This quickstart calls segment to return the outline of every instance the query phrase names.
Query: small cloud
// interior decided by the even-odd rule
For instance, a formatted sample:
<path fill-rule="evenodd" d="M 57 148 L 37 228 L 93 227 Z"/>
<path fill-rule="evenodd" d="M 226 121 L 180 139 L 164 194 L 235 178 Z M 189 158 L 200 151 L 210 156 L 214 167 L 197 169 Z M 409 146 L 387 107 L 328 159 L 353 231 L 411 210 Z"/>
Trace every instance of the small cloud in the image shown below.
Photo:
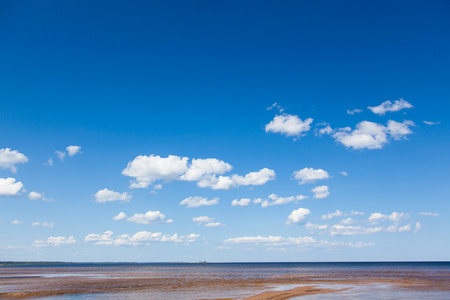
<path fill-rule="evenodd" d="M 18 220 L 15 220 L 11 222 L 11 224 L 16 225 L 22 224 L 22 222 Z"/>
<path fill-rule="evenodd" d="M 120 212 L 119 214 L 113 217 L 113 220 L 117 221 L 120 220 L 124 219 L 128 216 L 123 212 Z"/>
<path fill-rule="evenodd" d="M 339 173 L 343 176 L 348 176 L 348 173 L 344 171 L 342 171 Z"/>
<path fill-rule="evenodd" d="M 52 158 L 49 158 L 47 162 L 46 161 L 45 165 L 53 166 L 54 162 Z"/>
<path fill-rule="evenodd" d="M 128 222 L 132 222 L 140 224 L 150 224 L 158 222 L 162 222 L 165 218 L 165 215 L 163 214 L 159 211 L 149 211 L 144 214 L 139 214 L 137 213 L 127 219 Z"/>
<path fill-rule="evenodd" d="M 271 106 L 267 107 L 266 111 L 267 110 L 271 110 L 275 108 L 276 109 L 281 113 L 286 109 L 283 108 L 275 102 L 275 104 L 274 102 Z"/>
<path fill-rule="evenodd" d="M 28 161 L 28 157 L 21 153 L 16 150 L 12 150 L 9 148 L 3 148 L 5 149 L 0 149 L 0 168 L 3 169 L 10 169 L 11 173 L 16 173 L 17 171 L 16 164 L 20 164 L 27 163 Z"/>
<path fill-rule="evenodd" d="M 383 115 L 387 112 L 395 112 L 400 110 L 409 108 L 413 108 L 413 106 L 402 98 L 398 99 L 400 100 L 395 100 L 393 104 L 390 100 L 384 102 L 378 106 L 372 107 L 368 107 L 372 112 L 379 115 Z"/>
<path fill-rule="evenodd" d="M 244 198 L 239 200 L 238 199 L 234 199 L 231 203 L 232 206 L 236 206 L 245 207 L 249 205 L 251 201 L 252 200 L 248 198 Z"/>
<path fill-rule="evenodd" d="M 326 198 L 330 195 L 328 186 L 324 185 L 322 186 L 318 186 L 314 188 L 311 190 L 314 194 L 314 198 L 317 199 L 321 199 Z"/>
<path fill-rule="evenodd" d="M 428 125 L 437 125 L 441 123 L 442 122 L 437 121 L 439 122 L 426 121 L 424 121 L 422 122 Z"/>
<path fill-rule="evenodd" d="M 422 226 L 420 222 L 417 222 L 414 230 L 413 233 L 416 233 L 420 231 L 422 227 Z"/>
<path fill-rule="evenodd" d="M 363 111 L 362 109 L 357 109 L 349 110 L 348 108 L 347 113 L 348 114 L 353 115 L 359 113 Z"/>
<path fill-rule="evenodd" d="M 100 203 L 104 203 L 114 201 L 118 201 L 129 202 L 132 197 L 132 195 L 128 195 L 126 192 L 122 193 L 116 192 L 112 190 L 109 190 L 105 188 L 106 189 L 100 190 L 95 194 L 95 202 Z"/>
<path fill-rule="evenodd" d="M 156 184 L 158 185 L 154 185 L 153 188 L 156 190 L 161 190 L 162 189 L 162 185 L 160 184 Z"/>
<path fill-rule="evenodd" d="M 66 153 L 61 151 L 55 151 L 55 153 L 62 163 L 63 159 L 64 160 Z"/>
<path fill-rule="evenodd" d="M 421 212 L 420 215 L 426 216 L 430 216 L 434 217 L 439 216 L 439 213 L 425 212 Z"/>
<path fill-rule="evenodd" d="M 22 182 L 18 181 L 17 183 L 15 178 L 0 178 L 0 197 L 3 196 L 15 196 L 20 194 L 18 193 L 22 190 L 23 186 Z"/>
<path fill-rule="evenodd" d="M 36 248 L 47 247 L 58 247 L 58 246 L 74 244 L 76 243 L 76 240 L 73 235 L 67 238 L 63 236 L 59 236 L 55 237 L 54 236 L 50 236 L 47 240 L 36 240 L 33 244 Z"/>
<path fill-rule="evenodd" d="M 34 222 L 30 225 L 35 227 L 40 226 L 47 228 L 53 228 L 54 226 L 54 222 L 41 222 L 43 223 L 39 222 Z"/>
<path fill-rule="evenodd" d="M 288 114 L 279 115 L 275 116 L 271 122 L 265 126 L 265 131 L 268 132 L 278 133 L 286 135 L 288 137 L 292 136 L 298 138 L 300 137 L 310 130 L 310 126 L 313 121 L 313 118 L 308 118 L 303 121 L 297 116 Z"/>
<path fill-rule="evenodd" d="M 66 150 L 68 154 L 68 155 L 72 157 L 78 153 L 80 153 L 81 148 L 80 146 L 76 146 L 72 145 L 67 147 L 66 146 Z"/>
<path fill-rule="evenodd" d="M 272 195 L 269 195 L 267 200 L 265 200 L 260 204 L 263 208 L 276 205 L 280 205 L 289 203 L 293 202 L 296 203 L 301 200 L 303 200 L 308 197 L 301 195 L 285 197 L 281 197 L 275 194 L 270 194 Z"/>
<path fill-rule="evenodd" d="M 304 168 L 296 172 L 294 170 L 293 175 L 296 180 L 300 180 L 299 183 L 300 185 L 305 184 L 312 184 L 316 182 L 317 180 L 321 180 L 330 178 L 329 174 L 325 170 L 319 169 L 308 168 Z"/>
<path fill-rule="evenodd" d="M 194 208 L 202 206 L 209 206 L 213 205 L 218 204 L 219 200 L 219 198 L 214 198 L 210 200 L 207 199 L 207 198 L 196 196 L 192 197 L 189 197 L 183 200 L 178 204 L 181 205 L 185 205 L 189 208 Z"/>
<path fill-rule="evenodd" d="M 397 223 L 402 220 L 409 218 L 409 215 L 405 213 L 402 213 L 394 212 L 389 215 L 384 215 L 380 213 L 373 213 L 369 216 L 368 220 L 373 223 L 375 223 L 379 221 L 389 220 L 390 221 Z"/>
<path fill-rule="evenodd" d="M 336 217 L 340 217 L 345 215 L 344 214 L 342 211 L 338 210 L 334 211 L 336 212 L 325 214 L 327 215 L 322 215 L 321 218 L 323 220 L 328 220 L 332 219 Z"/>
<path fill-rule="evenodd" d="M 288 215 L 288 219 L 286 223 L 287 225 L 296 224 L 302 224 L 305 222 L 306 218 L 306 216 L 310 214 L 311 212 L 309 209 L 305 208 L 300 208 L 296 210 L 293 210 L 289 216 Z"/>

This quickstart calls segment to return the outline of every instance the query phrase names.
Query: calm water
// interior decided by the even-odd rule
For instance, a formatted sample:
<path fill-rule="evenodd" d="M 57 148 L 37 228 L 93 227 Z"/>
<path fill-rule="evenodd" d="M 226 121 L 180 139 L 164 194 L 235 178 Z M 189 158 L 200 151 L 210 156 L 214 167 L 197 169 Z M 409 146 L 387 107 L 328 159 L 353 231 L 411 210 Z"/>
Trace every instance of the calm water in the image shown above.
<path fill-rule="evenodd" d="M 199 263 L 195 264 L 177 263 L 142 263 L 138 264 L 122 263 L 67 263 L 42 265 L 6 266 L 0 267 L 0 297 L 6 293 L 26 291 L 37 292 L 37 299 L 210 299 L 227 297 L 240 299 L 264 291 L 289 289 L 304 285 L 316 285 L 320 287 L 336 289 L 351 288 L 348 290 L 335 293 L 304 296 L 291 299 L 446 299 L 450 299 L 450 262 L 371 262 L 369 263 Z M 38 294 L 57 290 L 63 295 L 42 295 Z"/>

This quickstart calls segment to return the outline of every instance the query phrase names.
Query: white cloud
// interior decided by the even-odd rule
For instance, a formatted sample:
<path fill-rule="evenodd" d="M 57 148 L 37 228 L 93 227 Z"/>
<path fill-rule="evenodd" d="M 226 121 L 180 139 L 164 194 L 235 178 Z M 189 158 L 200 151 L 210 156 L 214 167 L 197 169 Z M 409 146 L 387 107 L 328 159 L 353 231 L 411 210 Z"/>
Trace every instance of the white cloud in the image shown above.
<path fill-rule="evenodd" d="M 262 201 L 261 205 L 263 208 L 276 205 L 280 205 L 290 203 L 292 202 L 297 203 L 297 202 L 306 198 L 306 196 L 301 195 L 286 197 L 281 197 L 275 194 L 270 194 L 272 195 L 269 195 L 267 200 Z"/>
<path fill-rule="evenodd" d="M 43 223 L 39 222 L 34 222 L 30 225 L 35 227 L 37 226 L 41 226 L 47 228 L 53 228 L 54 226 L 54 222 L 41 222 Z"/>
<path fill-rule="evenodd" d="M 12 173 L 16 173 L 17 169 L 15 165 L 18 164 L 22 164 L 28 162 L 28 158 L 23 154 L 19 152 L 16 150 L 12 150 L 9 148 L 3 148 L 5 149 L 0 149 L 0 168 L 5 169 L 10 169 Z"/>
<path fill-rule="evenodd" d="M 319 135 L 323 135 L 325 134 L 330 135 L 335 131 L 330 127 L 332 126 L 328 125 L 325 127 L 320 129 L 319 131 Z"/>
<path fill-rule="evenodd" d="M 371 234 L 381 232 L 383 229 L 383 227 L 370 227 L 368 228 L 360 226 L 351 226 L 339 224 L 336 224 L 329 227 L 329 231 L 330 235 L 334 236 L 339 235 L 354 235 Z"/>
<path fill-rule="evenodd" d="M 219 222 L 209 222 L 211 223 L 207 223 L 203 226 L 208 227 L 215 227 L 224 226 L 226 225 Z"/>
<path fill-rule="evenodd" d="M 328 225 L 324 224 L 325 225 L 313 224 L 308 222 L 305 226 L 306 229 L 311 230 L 324 230 L 328 228 Z"/>
<path fill-rule="evenodd" d="M 364 215 L 365 213 L 364 212 L 354 211 L 352 210 L 350 214 L 351 216 L 360 215 Z"/>
<path fill-rule="evenodd" d="M 162 189 L 162 185 L 161 184 L 157 184 L 152 187 L 156 190 L 161 190 Z"/>
<path fill-rule="evenodd" d="M 207 199 L 207 198 L 196 196 L 192 197 L 192 196 L 183 200 L 178 204 L 181 205 L 185 205 L 189 208 L 193 208 L 203 206 L 208 206 L 218 204 L 219 200 L 219 198 L 214 198 L 210 200 Z"/>
<path fill-rule="evenodd" d="M 339 224 L 348 225 L 352 224 L 354 222 L 352 218 L 348 217 L 349 218 L 340 221 Z"/>
<path fill-rule="evenodd" d="M 126 192 L 122 193 L 116 192 L 112 190 L 109 190 L 105 188 L 106 189 L 100 190 L 95 194 L 95 201 L 99 203 L 104 203 L 114 201 L 121 201 L 128 202 L 132 197 L 132 195 L 128 195 Z"/>
<path fill-rule="evenodd" d="M 321 199 L 326 198 L 330 195 L 328 186 L 324 185 L 322 186 L 318 186 L 314 188 L 311 190 L 314 194 L 314 198 L 317 199 Z"/>
<path fill-rule="evenodd" d="M 407 120 L 401 123 L 389 120 L 386 126 L 376 123 L 368 121 L 363 121 L 357 124 L 356 129 L 352 131 L 349 127 L 339 129 L 332 135 L 335 140 L 348 148 L 361 149 L 381 149 L 389 141 L 388 134 L 397 141 L 412 133 L 409 127 L 415 124 L 411 121 Z"/>
<path fill-rule="evenodd" d="M 48 163 L 44 163 L 47 165 L 52 166 L 54 163 L 52 158 L 49 158 L 47 162 Z"/>
<path fill-rule="evenodd" d="M 155 181 L 158 180 L 175 180 L 177 179 L 188 170 L 187 164 L 188 158 L 186 157 L 181 157 L 173 155 L 169 155 L 167 158 L 163 158 L 157 155 L 151 155 L 149 156 L 141 155 L 136 157 L 133 161 L 128 163 L 127 167 L 122 172 L 122 174 L 131 177 L 135 177 L 137 186 L 131 186 L 134 187 L 147 187 Z"/>
<path fill-rule="evenodd" d="M 128 216 L 123 212 L 120 212 L 119 214 L 113 217 L 113 220 L 117 221 L 120 220 L 124 219 Z"/>
<path fill-rule="evenodd" d="M 407 232 L 411 231 L 411 227 L 409 224 L 404 226 L 399 227 L 398 231 L 401 232 Z"/>
<path fill-rule="evenodd" d="M 430 216 L 434 217 L 439 216 L 439 213 L 425 212 L 421 212 L 420 215 L 426 216 Z"/>
<path fill-rule="evenodd" d="M 442 122 L 437 121 L 439 122 L 426 121 L 424 121 L 422 122 L 428 125 L 437 125 L 441 123 Z"/>
<path fill-rule="evenodd" d="M 11 224 L 15 225 L 19 225 L 23 223 L 22 222 L 18 220 L 15 220 L 11 222 Z"/>
<path fill-rule="evenodd" d="M 349 110 L 348 108 L 347 113 L 348 114 L 353 115 L 359 113 L 363 111 L 362 109 L 357 109 Z"/>
<path fill-rule="evenodd" d="M 387 220 L 398 223 L 399 222 L 402 220 L 406 219 L 410 216 L 408 214 L 402 213 L 394 212 L 389 215 L 384 215 L 380 213 L 373 213 L 370 215 L 368 220 L 371 222 L 375 223 L 375 222 Z"/>
<path fill-rule="evenodd" d="M 342 171 L 339 173 L 343 176 L 348 176 L 348 173 L 344 171 Z"/>
<path fill-rule="evenodd" d="M 85 238 L 85 242 L 93 242 L 97 245 L 129 246 L 134 246 L 147 245 L 151 242 L 164 242 L 185 243 L 189 243 L 194 242 L 198 239 L 199 235 L 195 234 L 191 234 L 186 236 L 180 236 L 176 233 L 172 235 L 164 235 L 160 232 L 153 233 L 146 231 L 142 231 L 138 232 L 133 235 L 126 234 L 118 235 L 114 237 L 112 231 L 107 231 L 102 234 L 88 234 Z"/>
<path fill-rule="evenodd" d="M 265 168 L 257 172 L 251 172 L 243 176 L 238 175 L 222 176 L 220 174 L 231 171 L 232 167 L 230 164 L 214 158 L 202 159 L 193 159 L 188 167 L 188 158 L 171 155 L 167 158 L 163 158 L 154 155 L 146 156 L 137 156 L 132 162 L 130 162 L 122 172 L 123 175 L 136 178 L 131 183 L 130 188 L 145 188 L 152 184 L 158 180 L 172 181 L 176 180 L 187 181 L 197 181 L 198 187 L 226 190 L 235 187 L 249 185 L 261 185 L 266 183 L 267 181 L 275 179 L 275 171 Z"/>
<path fill-rule="evenodd" d="M 289 136 L 299 137 L 303 135 L 310 130 L 310 125 L 313 121 L 313 118 L 308 118 L 303 121 L 297 116 L 288 114 L 279 115 L 275 116 L 271 122 L 265 126 L 265 132 L 271 132 L 283 134 Z"/>
<path fill-rule="evenodd" d="M 205 175 L 218 174 L 222 174 L 232 170 L 232 166 L 229 164 L 217 159 L 210 158 L 208 159 L 192 159 L 191 164 L 185 174 L 180 177 L 181 180 L 192 181 L 198 181 Z"/>
<path fill-rule="evenodd" d="M 229 244 L 265 244 L 265 246 L 279 247 L 286 246 L 306 247 L 317 248 L 322 248 L 338 246 L 345 246 L 355 248 L 365 247 L 374 245 L 371 243 L 365 243 L 359 242 L 355 243 L 332 242 L 321 240 L 317 240 L 311 237 L 290 237 L 286 238 L 279 236 L 245 236 L 241 237 L 231 238 L 224 240 L 224 243 Z"/>
<path fill-rule="evenodd" d="M 44 198 L 43 193 L 40 193 L 33 191 L 31 192 L 30 192 L 28 196 L 30 200 L 38 200 L 43 198 L 43 196 Z"/>
<path fill-rule="evenodd" d="M 420 222 L 417 222 L 414 230 L 413 233 L 416 233 L 421 230 L 422 226 Z"/>
<path fill-rule="evenodd" d="M 329 173 L 321 169 L 305 168 L 302 169 L 298 171 L 293 171 L 293 175 L 296 180 L 300 180 L 299 184 L 312 184 L 316 182 L 317 180 L 321 180 L 330 178 Z"/>
<path fill-rule="evenodd" d="M 13 196 L 18 195 L 22 188 L 23 188 L 23 184 L 20 181 L 16 182 L 16 179 L 12 178 L 0 178 L 0 196 Z"/>
<path fill-rule="evenodd" d="M 46 240 L 38 240 L 34 241 L 33 246 L 37 247 L 38 248 L 51 246 L 54 247 L 64 245 L 68 245 L 77 243 L 76 242 L 76 240 L 73 235 L 68 238 L 61 236 L 53 237 L 55 236 L 51 236 Z"/>
<path fill-rule="evenodd" d="M 57 155 L 61 162 L 64 160 L 66 153 L 61 151 L 55 151 L 56 156 Z"/>
<path fill-rule="evenodd" d="M 75 154 L 80 153 L 81 148 L 80 146 L 76 146 L 72 145 L 67 147 L 66 146 L 66 151 L 67 151 L 69 156 L 73 157 Z"/>
<path fill-rule="evenodd" d="M 288 215 L 288 219 L 286 223 L 287 225 L 296 224 L 302 224 L 305 222 L 306 218 L 306 216 L 310 214 L 311 212 L 309 209 L 305 208 L 300 208 L 296 210 L 293 210 L 289 216 Z"/>
<path fill-rule="evenodd" d="M 127 219 L 127 221 L 136 223 L 141 224 L 149 224 L 158 222 L 162 222 L 165 218 L 165 215 L 163 214 L 159 211 L 149 211 L 144 214 L 141 214 L 137 213 Z"/>
<path fill-rule="evenodd" d="M 345 215 L 344 214 L 342 211 L 338 210 L 334 211 L 336 212 L 325 214 L 327 215 L 322 215 L 321 218 L 323 220 L 328 220 L 332 219 L 336 217 L 340 217 Z"/>
<path fill-rule="evenodd" d="M 378 106 L 372 107 L 368 107 L 372 112 L 379 115 L 383 115 L 387 112 L 395 112 L 404 109 L 409 108 L 413 108 L 413 106 L 402 98 L 398 99 L 400 100 L 395 100 L 393 104 L 390 100 L 384 102 Z"/>
<path fill-rule="evenodd" d="M 211 217 L 203 216 L 198 216 L 200 217 L 195 217 L 191 219 L 199 225 L 205 223 L 214 222 L 215 218 Z"/>
<path fill-rule="evenodd" d="M 252 200 L 248 198 L 244 198 L 239 200 L 238 199 L 234 199 L 231 203 L 232 206 L 238 206 L 245 207 L 249 205 L 251 201 Z"/>
<path fill-rule="evenodd" d="M 267 110 L 271 110 L 275 108 L 281 113 L 286 109 L 283 108 L 275 102 L 275 104 L 274 102 L 271 106 L 267 107 L 266 111 Z"/>

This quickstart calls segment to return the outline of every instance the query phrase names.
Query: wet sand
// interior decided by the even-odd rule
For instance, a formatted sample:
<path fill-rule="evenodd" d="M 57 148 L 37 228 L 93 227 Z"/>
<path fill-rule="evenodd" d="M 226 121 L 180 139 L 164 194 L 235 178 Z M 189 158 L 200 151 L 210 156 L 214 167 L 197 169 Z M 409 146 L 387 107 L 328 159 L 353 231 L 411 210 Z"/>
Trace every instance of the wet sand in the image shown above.
<path fill-rule="evenodd" d="M 228 268 L 223 269 L 187 267 L 174 268 L 98 268 L 0 268 L 0 298 L 14 299 L 35 298 L 70 295 L 92 295 L 100 297 L 122 299 L 247 299 L 251 300 L 270 299 L 279 300 L 308 295 L 331 293 L 338 295 L 353 287 L 374 284 L 387 284 L 411 291 L 450 291 L 450 274 L 447 270 L 432 272 L 420 272 L 406 269 L 376 270 L 343 270 L 337 269 L 322 271 L 311 269 L 300 272 L 274 268 L 263 269 L 259 268 L 238 269 Z M 323 285 L 333 285 L 333 288 L 324 288 Z"/>

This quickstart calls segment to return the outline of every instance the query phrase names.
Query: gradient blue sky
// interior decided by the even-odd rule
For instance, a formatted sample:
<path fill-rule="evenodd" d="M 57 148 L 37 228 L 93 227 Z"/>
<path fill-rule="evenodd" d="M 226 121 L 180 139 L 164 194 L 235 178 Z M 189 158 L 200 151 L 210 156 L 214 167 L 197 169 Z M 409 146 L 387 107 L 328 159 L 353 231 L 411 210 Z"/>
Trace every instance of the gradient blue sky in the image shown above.
<path fill-rule="evenodd" d="M 127 261 L 335 261 L 386 260 L 449 260 L 449 160 L 450 3 L 446 1 L 29 1 L 1 1 L 0 6 L 0 260 Z M 214 204 L 190 208 L 179 203 L 192 197 Z M 113 220 L 121 211 L 126 215 L 122 220 Z M 243 198 L 247 206 L 232 205 Z M 62 161 L 56 151 L 66 153 Z M 311 191 L 319 186 L 322 194 Z"/>

